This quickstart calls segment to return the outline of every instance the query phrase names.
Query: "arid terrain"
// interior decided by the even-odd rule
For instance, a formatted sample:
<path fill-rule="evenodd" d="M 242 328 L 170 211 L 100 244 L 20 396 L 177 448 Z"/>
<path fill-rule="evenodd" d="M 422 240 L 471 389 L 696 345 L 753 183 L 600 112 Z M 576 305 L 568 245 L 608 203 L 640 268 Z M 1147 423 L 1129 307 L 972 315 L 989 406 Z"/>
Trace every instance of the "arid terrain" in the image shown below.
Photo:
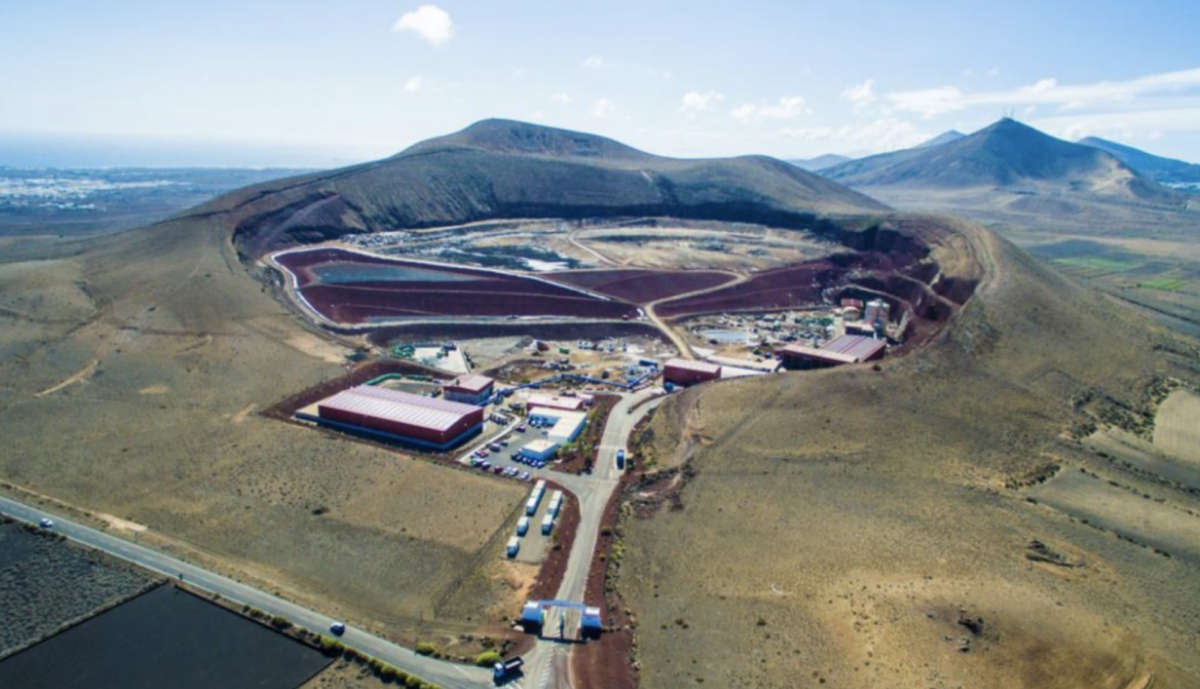
<path fill-rule="evenodd" d="M 497 607 L 511 614 L 521 602 L 501 579 L 493 596 L 455 603 L 458 616 L 443 619 L 438 607 L 454 599 L 459 586 L 490 570 L 490 553 L 498 557 L 503 544 L 492 539 L 523 497 L 518 487 L 400 457 L 394 453 L 268 419 L 256 413 L 299 390 L 339 374 L 350 350 L 300 326 L 289 312 L 243 273 L 219 224 L 177 222 L 75 248 L 50 262 L 3 264 L 5 313 L 0 371 L 4 436 L 10 440 L 0 466 L 4 482 L 147 527 L 135 537 L 399 637 L 444 632 L 448 641 L 494 623 L 483 609 Z"/>
<path fill-rule="evenodd" d="M 623 492 L 610 581 L 634 636 L 626 635 L 643 686 L 1052 687 L 1192 687 L 1200 675 L 1194 638 L 1200 615 L 1196 458 L 1188 452 L 1200 367 L 1197 347 L 1037 260 L 987 228 L 949 217 L 903 213 L 771 159 L 754 157 L 712 162 L 656 158 L 601 138 L 493 120 L 379 163 L 242 189 L 170 221 L 130 232 L 6 255 L 0 261 L 0 432 L 9 442 L 0 462 L 4 493 L 84 512 L 113 531 L 410 646 L 420 640 L 456 655 L 478 653 L 485 637 L 516 636 L 509 625 L 537 575 L 534 565 L 501 557 L 527 488 L 432 456 L 386 448 L 261 414 L 279 401 L 339 378 L 355 361 L 388 355 L 394 333 L 383 328 L 367 336 L 320 328 L 289 300 L 288 286 L 263 257 L 295 245 L 369 241 L 377 233 L 451 227 L 528 212 L 569 239 L 572 222 L 654 217 L 668 228 L 674 212 L 693 222 L 778 225 L 759 239 L 796 234 L 807 249 L 785 248 L 727 283 L 702 272 L 668 316 L 828 304 L 844 294 L 882 295 L 911 319 L 914 335 L 880 363 L 707 383 L 667 398 L 649 426 L 654 469 Z M 480 360 L 519 376 L 542 366 L 517 347 L 535 331 L 502 321 L 427 326 L 420 336 L 479 336 Z M 650 306 L 679 288 L 617 260 L 593 286 Z M 670 324 L 616 322 L 542 336 L 567 349 L 577 337 L 669 338 Z M 414 183 L 433 168 L 446 173 L 467 203 L 450 204 L 446 191 Z M 733 201 L 713 201 L 712 174 L 736 175 Z M 496 191 L 468 172 L 476 167 L 517 173 Z M 565 582 L 585 581 L 592 562 L 560 562 Z M 572 658 L 565 654 L 540 657 L 559 679 Z M 810 251 L 799 268 L 773 268 L 791 251 Z M 721 268 L 692 253 L 674 268 Z M 551 202 L 528 204 L 522 179 Z M 608 368 L 607 355 L 590 353 L 577 361 Z M 337 682 L 351 670 L 334 668 L 314 682 Z M 579 179 L 606 179 L 600 199 Z M 613 416 L 633 427 L 632 407 Z"/>
<path fill-rule="evenodd" d="M 626 495 L 636 510 L 621 523 L 625 554 L 616 584 L 635 619 L 642 687 L 677 687 L 682 682 L 741 686 L 1104 687 L 1193 686 L 1200 674 L 1193 634 L 1200 617 L 1194 559 L 1200 482 L 1161 480 L 1165 471 L 1141 471 L 1110 461 L 1087 446 L 1088 435 L 1111 426 L 1145 438 L 1152 431 L 1165 380 L 1195 386 L 1200 365 L 1196 349 L 1051 272 L 999 237 L 964 222 L 953 224 L 986 276 L 967 306 L 929 346 L 879 368 L 793 374 L 702 386 L 666 403 L 652 424 L 654 453 L 663 471 L 683 470 L 684 481 L 675 483 L 680 508 L 644 506 L 637 490 Z M 1170 397 L 1158 443 L 1164 453 L 1177 451 L 1181 403 Z M 1077 504 L 1103 513 L 1103 524 L 1071 509 Z M 1090 492 L 1114 490 L 1113 500 L 1096 500 Z M 1091 483 L 1062 483 L 1078 474 Z M 1052 489 L 1061 500 L 1041 499 Z"/>

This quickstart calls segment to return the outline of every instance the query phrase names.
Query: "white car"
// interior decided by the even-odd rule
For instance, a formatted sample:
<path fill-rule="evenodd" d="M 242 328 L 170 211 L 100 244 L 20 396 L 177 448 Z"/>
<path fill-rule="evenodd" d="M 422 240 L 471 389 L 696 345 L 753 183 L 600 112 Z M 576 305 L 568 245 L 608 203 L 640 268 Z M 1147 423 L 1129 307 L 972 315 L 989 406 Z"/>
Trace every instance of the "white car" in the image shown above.
<path fill-rule="evenodd" d="M 53 527 L 55 523 L 51 519 L 47 518 L 42 518 L 39 522 L 39 526 L 45 529 L 49 529 Z"/>

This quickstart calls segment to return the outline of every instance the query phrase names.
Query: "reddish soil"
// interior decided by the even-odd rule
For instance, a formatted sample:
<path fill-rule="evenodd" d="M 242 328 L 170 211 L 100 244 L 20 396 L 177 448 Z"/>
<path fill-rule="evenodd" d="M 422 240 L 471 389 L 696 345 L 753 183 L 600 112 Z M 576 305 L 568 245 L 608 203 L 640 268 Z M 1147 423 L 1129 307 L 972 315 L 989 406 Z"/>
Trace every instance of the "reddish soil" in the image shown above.
<path fill-rule="evenodd" d="M 828 261 L 817 261 L 762 272 L 743 283 L 705 294 L 664 303 L 657 306 L 656 311 L 661 317 L 675 317 L 693 314 L 753 310 L 782 309 L 822 303 L 824 290 L 843 281 L 847 270 Z"/>
<path fill-rule="evenodd" d="M 318 249 L 280 255 L 276 261 L 297 276 L 300 293 L 316 311 L 326 318 L 337 323 L 358 324 L 386 318 L 404 318 L 546 316 L 613 319 L 632 318 L 638 314 L 635 306 L 619 300 L 606 300 L 546 281 L 511 274 L 467 268 L 432 266 L 410 261 L 365 255 L 338 249 Z M 361 266 L 364 279 L 350 282 L 321 282 L 319 269 L 337 267 L 344 275 Z M 377 272 L 380 266 L 396 269 L 394 275 Z"/>
<path fill-rule="evenodd" d="M 573 671 L 581 686 L 611 689 L 636 689 L 638 682 L 637 670 L 633 665 L 634 633 L 624 606 L 615 592 L 607 591 L 607 576 L 611 562 L 612 549 L 618 534 L 619 509 L 625 489 L 634 481 L 635 473 L 627 473 L 623 477 L 620 485 L 607 504 L 602 518 L 598 542 L 589 571 L 584 603 L 600 607 L 604 612 L 606 630 L 600 639 L 575 648 L 572 658 Z"/>
<path fill-rule="evenodd" d="M 596 454 L 601 443 L 605 426 L 612 409 L 620 399 L 618 395 L 596 394 L 591 408 L 588 412 L 588 425 L 578 439 L 573 449 L 561 455 L 561 462 L 551 466 L 554 470 L 577 475 L 590 470 L 594 467 Z"/>
<path fill-rule="evenodd" d="M 720 271 L 694 270 L 665 271 L 640 269 L 613 270 L 569 271 L 547 275 L 553 280 L 594 291 L 637 304 L 643 304 L 669 297 L 715 287 L 733 281 L 735 276 Z"/>

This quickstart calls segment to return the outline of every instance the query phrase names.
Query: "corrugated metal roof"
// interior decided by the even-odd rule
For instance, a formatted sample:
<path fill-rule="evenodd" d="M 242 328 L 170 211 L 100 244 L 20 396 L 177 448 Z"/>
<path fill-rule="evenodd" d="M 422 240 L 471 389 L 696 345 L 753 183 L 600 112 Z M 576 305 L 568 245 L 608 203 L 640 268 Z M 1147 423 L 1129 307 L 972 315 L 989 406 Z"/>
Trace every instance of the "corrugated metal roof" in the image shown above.
<path fill-rule="evenodd" d="M 819 349 L 795 344 L 784 347 L 783 352 L 787 354 L 818 358 L 845 363 L 859 363 L 868 359 L 873 356 L 885 347 L 884 341 L 862 336 L 850 335 L 843 335 L 827 343 Z"/>
<path fill-rule="evenodd" d="M 448 383 L 445 387 L 449 388 L 462 390 L 474 393 L 480 393 L 486 389 L 494 383 L 494 379 L 481 375 L 461 375 Z"/>
<path fill-rule="evenodd" d="M 575 410 L 580 409 L 583 405 L 583 400 L 577 397 L 565 397 L 553 395 L 535 394 L 530 396 L 527 402 L 527 407 L 535 407 L 540 406 L 555 409 Z"/>
<path fill-rule="evenodd" d="M 864 361 L 885 347 L 884 341 L 863 336 L 849 335 L 844 335 L 831 341 L 822 347 L 822 351 L 833 351 L 853 358 L 858 361 Z"/>
<path fill-rule="evenodd" d="M 709 362 L 679 359 L 669 359 L 665 364 L 664 368 L 669 367 L 681 369 L 691 370 L 704 373 L 718 375 L 721 369 L 720 365 L 714 364 Z"/>
<path fill-rule="evenodd" d="M 324 406 L 352 413 L 360 414 L 437 431 L 449 430 L 465 416 L 479 412 L 480 408 L 472 405 L 425 397 L 409 393 L 367 386 L 360 386 L 340 392 L 320 402 L 318 406 Z"/>

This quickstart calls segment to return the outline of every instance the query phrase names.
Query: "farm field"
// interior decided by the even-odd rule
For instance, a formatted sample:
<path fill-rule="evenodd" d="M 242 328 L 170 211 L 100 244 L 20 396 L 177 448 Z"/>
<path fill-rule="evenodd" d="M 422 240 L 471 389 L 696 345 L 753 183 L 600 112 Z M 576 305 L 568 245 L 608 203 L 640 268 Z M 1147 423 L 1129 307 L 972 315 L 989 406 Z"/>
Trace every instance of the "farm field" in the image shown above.
<path fill-rule="evenodd" d="M 159 581 L 154 576 L 97 552 L 63 542 L 50 533 L 29 530 L 23 525 L 0 517 L 0 657 L 51 634 L 60 627 L 140 592 Z M 19 686 L 1 682 L 0 686 Z"/>
<path fill-rule="evenodd" d="M 317 650 L 172 586 L 159 587 L 0 662 L 0 687 L 52 687 L 59 689 L 157 689 L 168 686 L 178 689 L 207 689 L 211 687 L 258 689 L 295 689 L 332 662 Z"/>
<path fill-rule="evenodd" d="M 552 273 L 547 276 L 553 280 L 601 293 L 636 304 L 643 304 L 674 296 L 719 286 L 735 280 L 736 276 L 727 272 L 702 270 L 694 271 L 662 271 L 639 269 L 615 269 L 610 270 L 572 271 Z"/>
<path fill-rule="evenodd" d="M 637 315 L 635 306 L 621 301 L 608 300 L 542 280 L 506 273 L 468 268 L 441 268 L 403 260 L 368 256 L 335 248 L 285 253 L 277 257 L 277 262 L 297 276 L 299 292 L 315 311 L 327 319 L 338 323 L 359 324 L 405 318 L 412 319 L 467 317 L 551 317 L 616 319 L 631 318 Z"/>

